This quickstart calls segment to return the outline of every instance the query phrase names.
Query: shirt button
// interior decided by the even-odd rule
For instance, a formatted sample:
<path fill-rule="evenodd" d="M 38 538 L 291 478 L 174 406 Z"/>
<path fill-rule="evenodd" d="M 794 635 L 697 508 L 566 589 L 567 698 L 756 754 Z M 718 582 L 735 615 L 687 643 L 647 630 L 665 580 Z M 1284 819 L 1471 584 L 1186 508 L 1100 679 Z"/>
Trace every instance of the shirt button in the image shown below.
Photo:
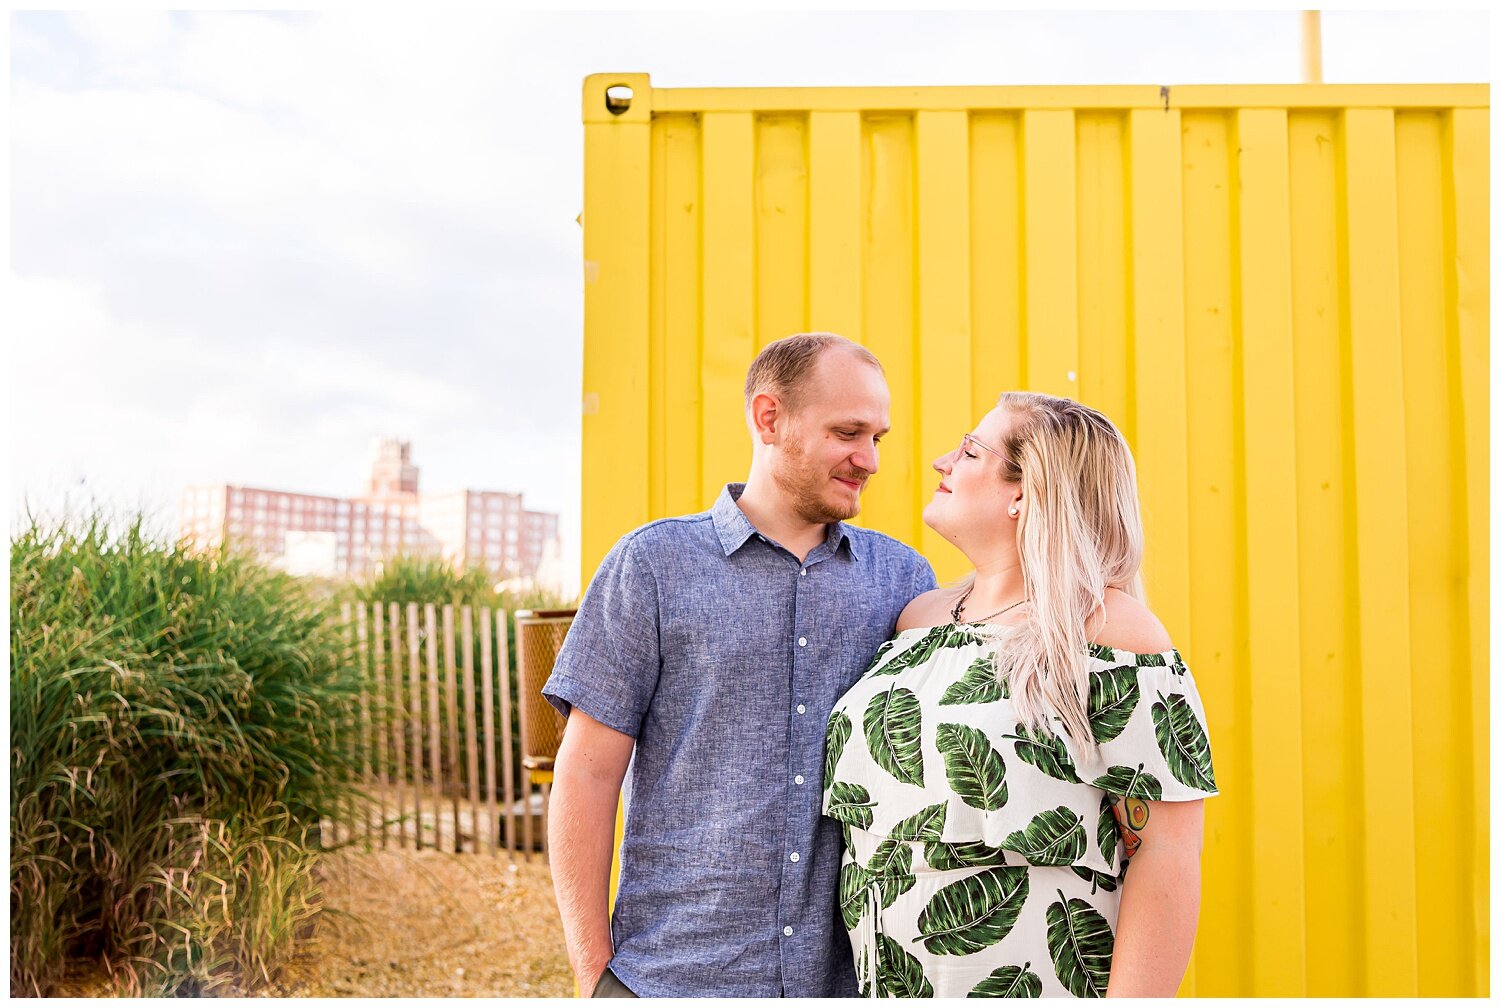
<path fill-rule="evenodd" d="M 807 643 L 807 639 L 804 637 L 798 638 L 798 645 L 804 647 L 805 647 Z"/>
<path fill-rule="evenodd" d="M 789 926 L 783 928 L 783 934 L 786 936 L 792 936 L 793 932 L 793 928 Z"/>
<path fill-rule="evenodd" d="M 796 852 L 792 852 L 789 856 L 789 860 L 794 863 L 798 862 L 800 859 L 800 855 Z"/>
<path fill-rule="evenodd" d="M 801 577 L 802 576 L 805 577 L 808 571 L 804 568 L 799 571 Z"/>
<path fill-rule="evenodd" d="M 796 775 L 794 778 L 794 782 L 799 785 L 804 784 L 804 777 L 801 775 Z M 794 854 L 792 859 L 795 861 L 797 856 Z"/>
<path fill-rule="evenodd" d="M 799 704 L 796 708 L 796 712 L 800 715 L 805 714 L 806 710 L 805 705 Z"/>

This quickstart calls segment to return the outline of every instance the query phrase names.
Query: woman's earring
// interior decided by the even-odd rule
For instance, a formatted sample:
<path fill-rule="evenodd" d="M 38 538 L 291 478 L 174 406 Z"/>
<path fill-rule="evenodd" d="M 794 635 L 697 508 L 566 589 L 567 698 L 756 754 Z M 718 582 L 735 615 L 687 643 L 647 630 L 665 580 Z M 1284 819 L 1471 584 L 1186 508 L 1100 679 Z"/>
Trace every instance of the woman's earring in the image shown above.
<path fill-rule="evenodd" d="M 1019 510 L 1017 506 L 1013 506 L 1009 508 L 1009 515 L 1013 517 L 1019 515 Z"/>

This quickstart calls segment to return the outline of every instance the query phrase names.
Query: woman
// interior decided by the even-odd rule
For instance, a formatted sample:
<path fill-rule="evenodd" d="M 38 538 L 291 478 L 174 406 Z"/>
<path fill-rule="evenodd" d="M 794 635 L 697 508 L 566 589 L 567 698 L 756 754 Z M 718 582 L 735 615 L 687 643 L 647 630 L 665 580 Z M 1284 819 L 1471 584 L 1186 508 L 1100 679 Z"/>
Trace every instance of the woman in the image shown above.
<path fill-rule="evenodd" d="M 824 812 L 843 823 L 845 841 L 839 896 L 863 993 L 879 996 L 1171 996 L 1183 976 L 1197 920 L 1203 798 L 1217 793 L 1202 708 L 1192 677 L 1160 624 L 1140 599 L 1141 530 L 1133 463 L 1122 436 L 1102 414 L 1068 399 L 1013 391 L 933 467 L 943 476 L 923 520 L 966 554 L 975 572 L 958 585 L 913 599 L 863 678 L 836 704 L 829 723 Z"/>

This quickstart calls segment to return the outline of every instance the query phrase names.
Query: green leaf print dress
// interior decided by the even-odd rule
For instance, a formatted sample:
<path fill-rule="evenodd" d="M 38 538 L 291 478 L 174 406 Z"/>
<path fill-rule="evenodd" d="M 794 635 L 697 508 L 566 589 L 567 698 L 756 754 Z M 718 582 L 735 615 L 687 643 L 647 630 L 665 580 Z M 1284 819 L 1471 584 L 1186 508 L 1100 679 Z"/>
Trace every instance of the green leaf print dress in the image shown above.
<path fill-rule="evenodd" d="M 827 729 L 823 813 L 842 822 L 845 841 L 838 895 L 843 920 L 850 933 L 862 995 L 924 997 L 1102 997 L 1107 990 L 1126 851 L 1111 804 L 1118 798 L 1184 802 L 1217 794 L 1203 708 L 1191 675 L 1175 650 L 1148 655 L 1089 645 L 1089 716 L 1099 750 L 1086 761 L 1062 730 L 1031 732 L 1015 720 L 1005 685 L 997 679 L 991 628 L 979 623 L 904 630 L 878 652 L 869 670 L 834 707 Z"/>

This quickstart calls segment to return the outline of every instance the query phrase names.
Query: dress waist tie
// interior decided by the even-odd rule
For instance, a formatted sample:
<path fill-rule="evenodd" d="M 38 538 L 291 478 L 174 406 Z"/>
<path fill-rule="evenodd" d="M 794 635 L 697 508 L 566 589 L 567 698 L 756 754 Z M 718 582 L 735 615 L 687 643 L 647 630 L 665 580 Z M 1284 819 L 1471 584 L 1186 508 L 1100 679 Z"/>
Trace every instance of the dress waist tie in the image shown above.
<path fill-rule="evenodd" d="M 868 984 L 869 998 L 878 998 L 878 955 L 877 936 L 879 932 L 881 905 L 878 883 L 873 877 L 864 890 L 864 909 L 859 927 L 860 941 L 866 962 L 864 975 Z"/>

